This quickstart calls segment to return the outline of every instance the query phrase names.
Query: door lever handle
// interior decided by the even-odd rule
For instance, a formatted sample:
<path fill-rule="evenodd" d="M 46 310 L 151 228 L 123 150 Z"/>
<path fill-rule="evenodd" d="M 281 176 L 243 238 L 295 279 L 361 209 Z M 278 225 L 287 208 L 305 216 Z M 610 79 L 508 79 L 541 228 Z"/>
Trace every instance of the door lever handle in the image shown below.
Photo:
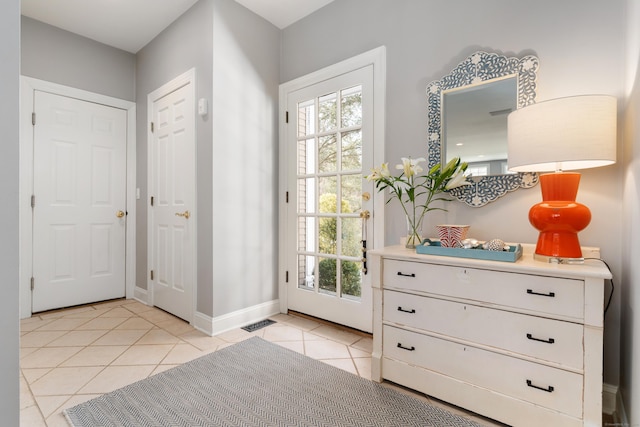
<path fill-rule="evenodd" d="M 176 216 L 183 217 L 186 219 L 189 219 L 191 215 L 189 211 L 187 209 L 185 212 L 181 213 L 175 213 Z"/>

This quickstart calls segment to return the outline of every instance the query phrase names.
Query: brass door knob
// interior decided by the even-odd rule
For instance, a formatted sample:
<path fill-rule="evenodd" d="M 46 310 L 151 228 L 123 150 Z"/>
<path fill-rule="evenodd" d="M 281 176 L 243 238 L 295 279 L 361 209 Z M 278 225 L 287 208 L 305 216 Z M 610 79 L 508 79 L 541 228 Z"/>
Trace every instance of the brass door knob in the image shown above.
<path fill-rule="evenodd" d="M 121 210 L 118 210 L 116 214 L 117 218 L 123 218 L 125 216 L 125 212 Z"/>
<path fill-rule="evenodd" d="M 187 209 L 185 212 L 181 213 L 175 213 L 176 216 L 184 217 L 185 219 L 189 219 L 191 215 L 189 211 Z"/>

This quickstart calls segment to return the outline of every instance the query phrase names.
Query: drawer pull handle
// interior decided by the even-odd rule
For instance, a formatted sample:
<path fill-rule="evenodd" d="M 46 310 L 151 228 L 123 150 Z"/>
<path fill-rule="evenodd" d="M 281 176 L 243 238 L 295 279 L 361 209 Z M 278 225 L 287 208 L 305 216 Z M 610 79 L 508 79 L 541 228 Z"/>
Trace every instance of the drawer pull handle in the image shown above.
<path fill-rule="evenodd" d="M 408 351 L 415 351 L 415 347 L 414 346 L 408 347 L 403 346 L 400 342 L 399 344 L 398 342 L 397 347 Z"/>
<path fill-rule="evenodd" d="M 555 292 L 543 293 L 534 292 L 533 290 L 529 289 L 527 289 L 527 294 L 543 296 L 550 297 L 555 297 Z"/>
<path fill-rule="evenodd" d="M 397 272 L 397 274 L 398 276 L 409 277 L 415 278 L 415 273 L 410 273 L 408 274 L 400 272 Z"/>
<path fill-rule="evenodd" d="M 533 337 L 532 334 L 527 333 L 526 336 L 529 340 L 532 340 L 540 342 L 552 344 L 555 342 L 554 338 L 542 339 Z"/>
<path fill-rule="evenodd" d="M 526 380 L 527 386 L 550 393 L 554 391 L 554 387 L 553 386 L 549 386 L 546 388 L 534 385 L 531 380 Z"/>
<path fill-rule="evenodd" d="M 411 314 L 416 313 L 415 309 L 411 309 L 411 310 L 404 309 L 400 306 L 398 306 L 397 310 L 402 312 L 409 313 Z"/>

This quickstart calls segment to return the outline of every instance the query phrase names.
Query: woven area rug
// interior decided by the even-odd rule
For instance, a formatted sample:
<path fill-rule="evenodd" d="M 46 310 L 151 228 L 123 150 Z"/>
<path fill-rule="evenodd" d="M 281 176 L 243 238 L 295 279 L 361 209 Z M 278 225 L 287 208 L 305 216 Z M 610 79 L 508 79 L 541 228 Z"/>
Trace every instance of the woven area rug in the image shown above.
<path fill-rule="evenodd" d="M 73 427 L 203 426 L 417 426 L 423 427 L 480 426 L 476 423 L 407 395 L 258 338 L 254 337 L 65 410 L 65 415 Z"/>

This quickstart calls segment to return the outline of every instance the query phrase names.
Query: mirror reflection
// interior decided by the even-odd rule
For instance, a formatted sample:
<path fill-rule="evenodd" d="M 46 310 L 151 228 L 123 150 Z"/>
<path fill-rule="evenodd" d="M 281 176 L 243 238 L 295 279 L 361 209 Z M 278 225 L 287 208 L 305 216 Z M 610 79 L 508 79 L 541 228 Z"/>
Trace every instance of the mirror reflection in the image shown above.
<path fill-rule="evenodd" d="M 468 173 L 474 176 L 501 175 L 507 173 L 507 115 L 517 108 L 517 77 L 513 75 L 506 78 L 479 84 L 443 91 L 443 159 L 445 164 L 454 157 L 458 157 L 469 164 Z"/>

